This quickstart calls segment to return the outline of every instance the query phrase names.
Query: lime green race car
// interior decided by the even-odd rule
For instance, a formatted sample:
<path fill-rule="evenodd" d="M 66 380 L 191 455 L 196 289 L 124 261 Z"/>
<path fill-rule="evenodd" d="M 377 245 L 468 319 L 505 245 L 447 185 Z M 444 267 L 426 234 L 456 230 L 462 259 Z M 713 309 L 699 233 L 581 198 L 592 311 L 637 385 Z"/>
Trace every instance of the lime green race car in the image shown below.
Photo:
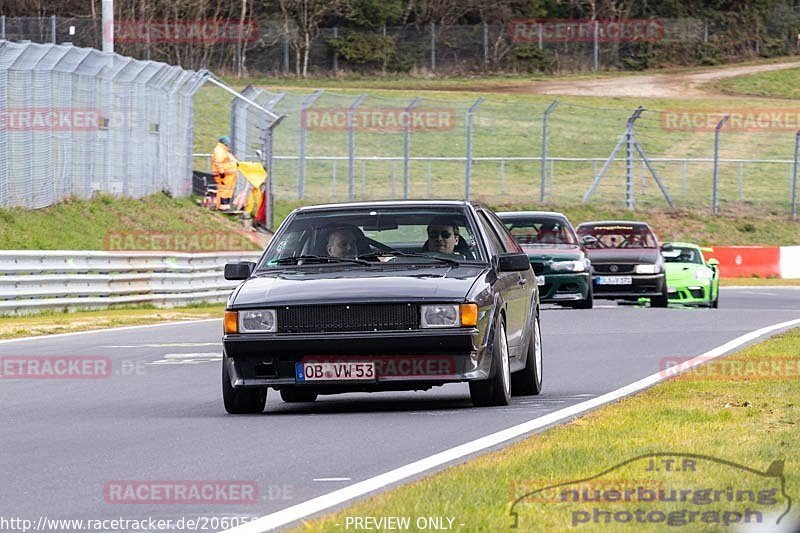
<path fill-rule="evenodd" d="M 663 250 L 662 255 L 665 261 L 666 279 L 668 287 L 668 298 L 670 303 L 677 303 L 689 305 L 704 305 L 714 308 L 718 308 L 719 290 L 719 277 L 718 260 L 711 258 L 706 260 L 702 251 L 712 251 L 707 248 L 701 248 L 697 245 L 688 243 L 671 243 L 671 250 Z"/>

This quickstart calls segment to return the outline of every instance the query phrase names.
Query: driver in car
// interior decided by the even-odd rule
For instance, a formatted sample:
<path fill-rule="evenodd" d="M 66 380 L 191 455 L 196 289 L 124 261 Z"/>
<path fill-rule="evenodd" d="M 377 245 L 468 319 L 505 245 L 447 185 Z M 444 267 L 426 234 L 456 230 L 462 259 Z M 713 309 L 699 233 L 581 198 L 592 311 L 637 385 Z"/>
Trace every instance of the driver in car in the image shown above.
<path fill-rule="evenodd" d="M 460 237 L 458 231 L 458 227 L 450 222 L 451 221 L 440 219 L 435 219 L 428 225 L 427 230 L 428 239 L 423 246 L 423 250 L 447 254 L 456 254 L 455 249 L 459 242 Z"/>
<path fill-rule="evenodd" d="M 357 235 L 355 228 L 345 228 L 337 228 L 331 231 L 328 236 L 328 243 L 326 249 L 329 256 L 343 258 L 355 258 L 358 251 L 358 243 L 359 235 Z"/>

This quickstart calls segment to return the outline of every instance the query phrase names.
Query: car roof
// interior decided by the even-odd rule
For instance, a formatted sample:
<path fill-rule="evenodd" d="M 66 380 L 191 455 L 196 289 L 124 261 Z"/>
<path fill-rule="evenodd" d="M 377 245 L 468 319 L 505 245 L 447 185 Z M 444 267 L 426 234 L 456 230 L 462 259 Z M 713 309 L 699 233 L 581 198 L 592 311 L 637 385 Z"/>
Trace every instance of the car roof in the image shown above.
<path fill-rule="evenodd" d="M 702 249 L 702 247 L 698 245 L 693 243 L 677 242 L 670 242 L 671 245 L 675 247 L 684 248 L 694 248 L 700 250 Z"/>
<path fill-rule="evenodd" d="M 559 212 L 549 211 L 502 211 L 504 212 L 497 211 L 496 213 L 500 219 L 509 218 L 518 218 L 537 217 L 560 218 L 567 219 L 566 215 Z"/>
<path fill-rule="evenodd" d="M 332 209 L 349 208 L 384 207 L 470 207 L 487 208 L 483 203 L 475 201 L 463 200 L 384 200 L 380 201 L 365 201 L 319 204 L 299 207 L 294 211 L 301 212 Z"/>
<path fill-rule="evenodd" d="M 579 226 L 590 226 L 605 225 L 617 225 L 640 226 L 646 227 L 649 229 L 650 227 L 647 223 L 639 221 L 619 220 L 614 220 L 610 221 L 590 221 L 579 224 Z"/>

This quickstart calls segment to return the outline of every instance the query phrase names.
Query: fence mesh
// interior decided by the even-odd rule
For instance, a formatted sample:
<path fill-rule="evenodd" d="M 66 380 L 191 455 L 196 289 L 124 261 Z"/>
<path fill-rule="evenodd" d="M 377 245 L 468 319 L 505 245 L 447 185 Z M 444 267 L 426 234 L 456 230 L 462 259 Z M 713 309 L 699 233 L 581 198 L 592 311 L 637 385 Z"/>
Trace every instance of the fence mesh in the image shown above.
<path fill-rule="evenodd" d="M 713 126 L 726 114 L 761 113 L 756 109 L 635 109 L 626 101 L 600 107 L 572 101 L 529 100 L 525 103 L 500 97 L 477 98 L 466 95 L 448 99 L 353 92 L 297 91 L 277 94 L 250 87 L 247 94 L 284 118 L 274 130 L 271 175 L 276 199 L 309 202 L 410 198 L 476 198 L 495 204 L 573 204 L 584 199 L 599 204 L 650 207 L 713 208 L 715 155 Z M 733 123 L 720 131 L 716 161 L 718 209 L 785 213 L 791 208 L 795 131 L 772 121 L 759 131 Z M 262 118 L 241 106 L 240 117 L 231 119 L 238 150 L 251 158 L 253 146 L 260 144 Z M 788 105 L 781 112 L 784 120 L 798 114 Z M 690 128 L 681 124 L 686 115 L 696 122 Z"/>
<path fill-rule="evenodd" d="M 144 61 L 73 46 L 1 42 L 0 47 L 0 108 L 3 112 L 3 125 L 0 132 L 0 206 L 38 208 L 50 205 L 68 196 L 88 197 L 96 191 L 138 198 L 162 190 L 183 197 L 190 192 L 193 142 L 193 96 L 207 75 L 159 63 Z"/>

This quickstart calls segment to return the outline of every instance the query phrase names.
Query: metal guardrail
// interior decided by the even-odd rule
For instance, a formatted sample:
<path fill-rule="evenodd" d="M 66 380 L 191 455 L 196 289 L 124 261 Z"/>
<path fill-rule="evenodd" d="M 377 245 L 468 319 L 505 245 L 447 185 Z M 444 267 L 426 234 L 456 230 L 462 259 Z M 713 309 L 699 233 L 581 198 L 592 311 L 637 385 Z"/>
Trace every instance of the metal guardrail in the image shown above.
<path fill-rule="evenodd" d="M 42 310 L 106 308 L 113 305 L 153 304 L 158 307 L 168 307 L 203 302 L 220 302 L 226 299 L 239 282 L 225 280 L 223 276 L 224 265 L 230 262 L 258 260 L 261 252 L 233 252 L 196 254 L 188 253 L 142 252 L 50 251 L 0 251 L 0 315 L 35 313 Z"/>

